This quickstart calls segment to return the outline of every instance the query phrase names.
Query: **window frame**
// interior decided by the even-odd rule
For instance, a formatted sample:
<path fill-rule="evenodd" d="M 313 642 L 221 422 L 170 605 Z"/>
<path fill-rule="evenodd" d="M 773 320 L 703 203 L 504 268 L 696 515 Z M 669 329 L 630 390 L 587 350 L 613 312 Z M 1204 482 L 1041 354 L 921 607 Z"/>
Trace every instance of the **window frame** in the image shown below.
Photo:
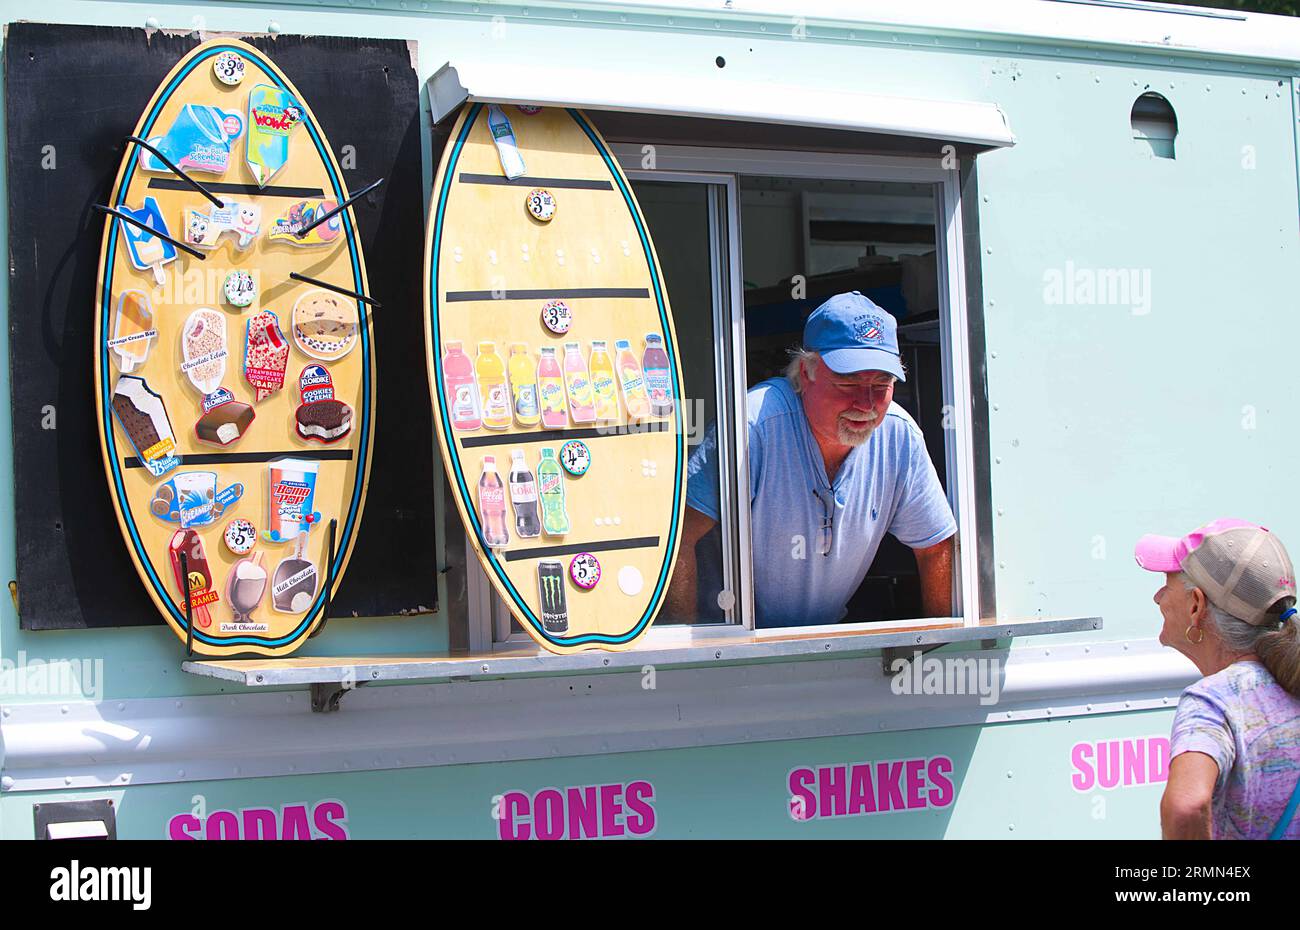
<path fill-rule="evenodd" d="M 723 570 L 738 592 L 734 608 L 726 610 L 727 623 L 651 627 L 637 645 L 651 647 L 729 636 L 776 639 L 793 634 L 892 632 L 902 628 L 981 625 L 981 563 L 993 556 L 977 546 L 980 506 L 988 507 L 988 483 L 979 483 L 975 456 L 972 369 L 970 351 L 961 173 L 965 160 L 948 146 L 941 157 L 658 144 L 613 143 L 609 146 L 629 179 L 709 184 L 710 262 L 716 272 L 720 256 L 728 262 L 726 276 L 715 274 L 714 325 L 718 338 L 715 361 L 719 424 L 733 438 L 728 450 L 719 442 L 723 513 L 734 522 L 729 532 L 724 522 Z M 947 617 L 838 624 L 794 629 L 755 630 L 752 554 L 748 507 L 739 506 L 749 487 L 747 436 L 743 412 L 747 390 L 739 187 L 740 175 L 925 184 L 934 189 L 943 409 L 952 426 L 945 430 L 947 496 L 958 525 L 954 557 L 953 614 Z M 468 642 L 471 651 L 542 652 L 524 632 L 512 632 L 509 611 L 486 583 L 476 556 L 466 539 Z M 652 152 L 654 168 L 642 166 Z"/>

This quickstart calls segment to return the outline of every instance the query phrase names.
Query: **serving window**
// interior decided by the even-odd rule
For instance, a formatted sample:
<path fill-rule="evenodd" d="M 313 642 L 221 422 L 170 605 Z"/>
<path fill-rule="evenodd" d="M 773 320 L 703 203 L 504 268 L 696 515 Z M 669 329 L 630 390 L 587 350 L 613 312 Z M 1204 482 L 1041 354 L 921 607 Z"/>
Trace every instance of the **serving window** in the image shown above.
<path fill-rule="evenodd" d="M 695 590 L 671 593 L 645 640 L 646 645 L 767 629 L 762 604 L 755 602 L 756 553 L 772 552 L 772 539 L 755 548 L 752 529 L 746 416 L 749 389 L 783 375 L 809 313 L 833 294 L 857 291 L 897 318 L 899 351 L 907 376 L 895 386 L 894 401 L 915 420 L 942 493 L 957 522 L 950 602 L 942 611 L 924 611 L 917 559 L 895 536 L 886 534 L 846 604 L 842 621 L 868 631 L 927 623 L 950 626 L 965 624 L 963 604 L 979 604 L 974 546 L 974 514 L 976 494 L 969 407 L 970 390 L 966 361 L 966 316 L 960 269 L 959 174 L 955 165 L 920 157 L 699 147 L 625 141 L 636 121 L 622 115 L 607 133 L 631 183 L 654 240 L 671 301 L 684 381 L 685 427 L 693 471 L 703 469 L 716 484 L 717 517 L 698 535 L 691 533 L 693 509 L 689 503 L 677 573 L 687 557 L 694 563 Z M 486 583 L 470 586 L 470 645 L 532 649 L 530 641 Z M 801 543 L 811 558 L 820 542 L 793 532 L 779 543 L 796 556 Z M 709 455 L 695 454 L 707 442 Z"/>

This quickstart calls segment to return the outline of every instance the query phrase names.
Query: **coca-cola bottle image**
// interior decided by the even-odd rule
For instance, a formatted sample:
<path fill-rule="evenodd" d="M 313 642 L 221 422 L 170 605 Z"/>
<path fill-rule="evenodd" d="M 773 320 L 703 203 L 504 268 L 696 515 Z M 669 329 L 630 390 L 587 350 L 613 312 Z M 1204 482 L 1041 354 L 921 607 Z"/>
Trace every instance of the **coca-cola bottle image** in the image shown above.
<path fill-rule="evenodd" d="M 502 548 L 509 544 L 509 534 L 506 519 L 505 490 L 496 469 L 494 456 L 483 456 L 482 472 L 478 486 L 479 507 L 484 543 L 490 548 Z"/>
<path fill-rule="evenodd" d="M 508 477 L 511 499 L 514 506 L 516 534 L 521 538 L 532 538 L 540 535 L 541 529 L 536 485 L 533 473 L 528 469 L 522 450 L 511 450 L 512 466 Z"/>

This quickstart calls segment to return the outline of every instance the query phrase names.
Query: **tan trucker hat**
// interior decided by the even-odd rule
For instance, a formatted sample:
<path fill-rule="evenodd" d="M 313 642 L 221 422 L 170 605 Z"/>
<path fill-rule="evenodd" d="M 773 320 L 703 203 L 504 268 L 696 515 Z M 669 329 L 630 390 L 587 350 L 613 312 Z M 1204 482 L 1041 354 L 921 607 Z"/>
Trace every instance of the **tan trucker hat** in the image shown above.
<path fill-rule="evenodd" d="M 1265 528 L 1242 520 L 1219 519 L 1181 538 L 1145 535 L 1138 542 L 1134 553 L 1138 564 L 1146 570 L 1158 572 L 1183 572 L 1202 590 L 1213 604 L 1232 615 L 1255 625 L 1279 619 L 1275 611 L 1293 606 L 1296 598 L 1295 572 L 1288 554 L 1280 541 Z"/>

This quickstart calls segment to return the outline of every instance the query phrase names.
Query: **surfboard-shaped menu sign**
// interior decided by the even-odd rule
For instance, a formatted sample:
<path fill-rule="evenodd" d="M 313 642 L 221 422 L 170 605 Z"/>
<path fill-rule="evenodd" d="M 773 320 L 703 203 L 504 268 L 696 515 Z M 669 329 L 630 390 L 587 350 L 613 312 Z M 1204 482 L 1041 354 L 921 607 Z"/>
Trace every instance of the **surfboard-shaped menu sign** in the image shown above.
<path fill-rule="evenodd" d="M 598 133 L 578 110 L 471 104 L 464 109 L 452 131 L 434 187 L 426 247 L 426 320 L 430 383 L 436 428 L 454 498 L 488 576 L 521 624 L 543 647 L 555 652 L 628 649 L 648 629 L 665 597 L 678 544 L 685 491 L 680 369 L 668 298 L 649 233 L 627 180 Z"/>
<path fill-rule="evenodd" d="M 358 232 L 350 209 L 328 215 L 349 197 L 341 173 L 307 101 L 265 55 L 244 42 L 220 38 L 203 43 L 174 66 L 142 114 L 133 134 L 148 145 L 129 144 L 111 191 L 96 294 L 95 391 L 105 470 L 122 533 L 141 580 L 169 626 L 200 655 L 287 654 L 322 622 L 329 585 L 341 582 L 357 534 L 368 479 L 374 414 L 374 351 L 366 302 L 344 294 L 366 295 L 367 281 Z M 331 288 L 290 279 L 295 270 Z M 336 523 L 332 563 L 329 549 L 330 521 Z M 205 187 L 212 199 L 186 182 L 181 173 Z"/>

